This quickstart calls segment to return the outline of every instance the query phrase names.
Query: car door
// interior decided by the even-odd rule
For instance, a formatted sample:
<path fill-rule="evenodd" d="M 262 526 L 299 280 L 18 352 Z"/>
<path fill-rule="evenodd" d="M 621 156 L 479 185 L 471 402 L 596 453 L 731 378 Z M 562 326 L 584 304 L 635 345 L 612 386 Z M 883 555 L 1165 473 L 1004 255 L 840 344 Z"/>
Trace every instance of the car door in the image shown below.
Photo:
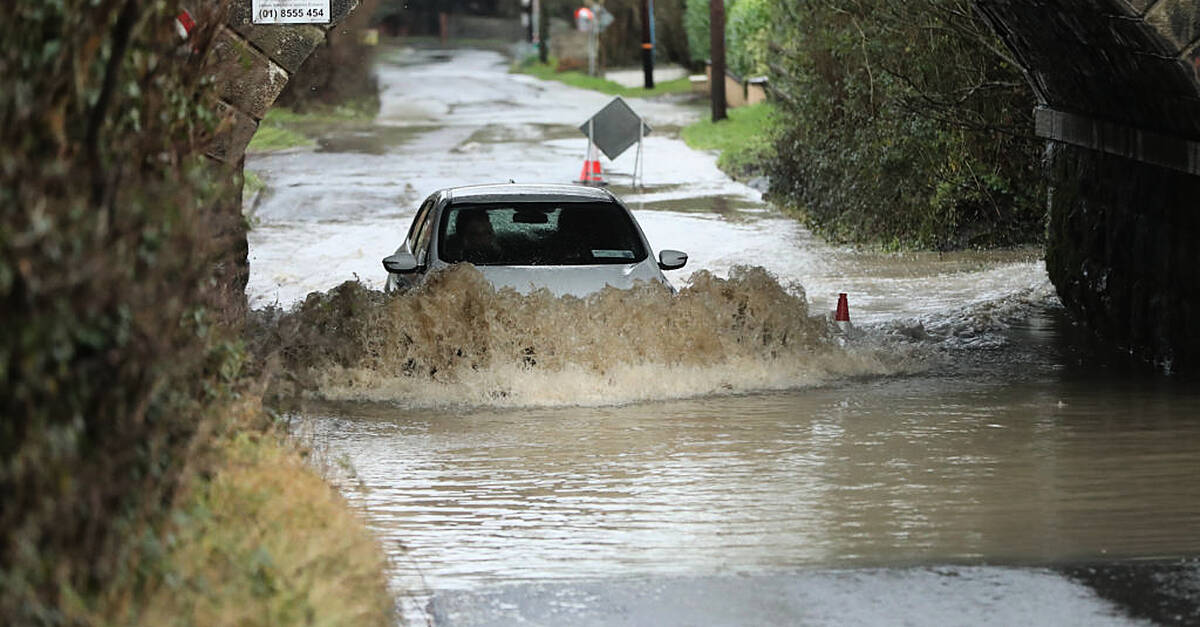
<path fill-rule="evenodd" d="M 429 256 L 431 246 L 432 234 L 434 230 L 436 213 L 433 209 L 436 203 L 431 198 L 422 208 L 418 217 L 419 223 L 415 225 L 415 236 L 410 243 L 410 250 L 416 259 L 419 270 L 422 274 L 429 269 L 429 264 L 434 260 Z"/>
<path fill-rule="evenodd" d="M 390 274 L 387 283 L 387 290 L 402 290 L 407 289 L 420 282 L 427 267 L 429 247 L 433 223 L 435 197 L 430 197 L 422 205 L 417 212 L 401 250 L 405 250 L 412 253 L 417 262 L 417 271 L 404 274 Z"/>

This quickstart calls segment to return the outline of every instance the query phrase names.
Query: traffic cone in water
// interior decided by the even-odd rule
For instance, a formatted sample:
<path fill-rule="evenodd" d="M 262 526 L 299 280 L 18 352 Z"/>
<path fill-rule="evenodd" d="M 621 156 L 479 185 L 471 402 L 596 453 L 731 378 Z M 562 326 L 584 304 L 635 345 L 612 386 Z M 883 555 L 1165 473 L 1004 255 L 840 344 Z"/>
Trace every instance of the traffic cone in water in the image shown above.
<path fill-rule="evenodd" d="M 851 328 L 849 313 L 847 293 L 839 293 L 837 305 L 834 320 L 836 324 L 843 333 L 848 333 Z"/>
<path fill-rule="evenodd" d="M 598 152 L 595 146 L 592 146 L 584 162 L 579 181 L 579 183 L 587 185 L 605 185 L 606 183 L 603 177 Z"/>

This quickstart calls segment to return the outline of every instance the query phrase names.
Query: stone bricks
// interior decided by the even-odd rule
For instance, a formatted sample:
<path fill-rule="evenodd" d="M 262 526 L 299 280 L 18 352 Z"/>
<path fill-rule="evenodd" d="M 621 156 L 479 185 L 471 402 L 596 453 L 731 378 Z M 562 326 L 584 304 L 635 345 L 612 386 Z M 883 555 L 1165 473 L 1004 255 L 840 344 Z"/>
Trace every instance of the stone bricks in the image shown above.
<path fill-rule="evenodd" d="M 1159 0 L 1145 15 L 1146 21 L 1158 31 L 1174 47 L 1171 51 L 1173 56 L 1179 54 L 1200 38 L 1200 4 L 1194 0 Z"/>
<path fill-rule="evenodd" d="M 1175 370 L 1193 370 L 1200 366 L 1200 328 L 1189 315 L 1200 310 L 1200 265 L 1194 261 L 1195 243 L 1200 237 L 1200 211 L 1196 211 L 1196 198 L 1200 198 L 1200 178 L 1115 156 L 1063 144 L 1054 144 L 1048 152 L 1048 173 L 1051 183 L 1046 261 L 1048 273 L 1067 309 L 1096 333 L 1121 348 Z"/>
<path fill-rule="evenodd" d="M 331 0 L 331 18 L 329 24 L 313 25 L 256 25 L 252 23 L 251 3 L 247 0 L 231 3 L 225 27 L 220 27 L 206 62 L 208 72 L 214 77 L 221 102 L 217 106 L 219 114 L 226 119 L 209 149 L 210 157 L 225 163 L 239 162 L 262 117 L 277 98 L 293 74 L 299 71 L 303 63 L 316 47 L 323 43 L 328 30 L 336 25 L 358 7 L 360 0 Z"/>
<path fill-rule="evenodd" d="M 1042 102 L 1051 107 L 1164 135 L 1176 135 L 1186 139 L 1200 139 L 1200 54 L 1193 45 L 1181 59 L 1179 43 L 1199 33 L 1200 0 L 1160 0 L 1156 3 L 1126 3 L 1119 0 L 1065 0 L 1052 4 L 1037 0 L 977 0 L 977 5 L 1022 62 Z M 1143 21 L 1136 11 L 1148 11 Z"/>
<path fill-rule="evenodd" d="M 222 27 L 217 36 L 207 62 L 209 72 L 216 76 L 218 92 L 222 100 L 256 119 L 261 119 L 286 85 L 289 77 L 286 71 L 227 28 Z"/>
<path fill-rule="evenodd" d="M 349 16 L 359 5 L 359 0 L 331 0 L 331 21 L 329 27 L 335 26 Z"/>
<path fill-rule="evenodd" d="M 207 154 L 214 159 L 223 163 L 234 164 L 241 162 L 246 147 L 251 140 L 258 127 L 258 121 L 225 102 L 217 102 L 213 105 L 222 122 L 217 126 L 217 131 L 210 143 Z"/>
<path fill-rule="evenodd" d="M 1135 11 L 1139 14 L 1144 13 L 1149 7 L 1153 5 L 1156 0 L 1127 0 L 1127 4 Z"/>
<path fill-rule="evenodd" d="M 1200 44 L 1197 44 L 1183 54 L 1182 59 L 1184 66 L 1187 70 L 1195 83 L 1200 84 Z"/>
<path fill-rule="evenodd" d="M 315 48 L 324 42 L 327 31 L 312 25 L 239 25 L 234 27 L 237 32 L 290 74 L 295 74 Z"/>
<path fill-rule="evenodd" d="M 218 261 L 216 274 L 227 287 L 231 304 L 238 303 L 239 307 L 227 308 L 227 315 L 239 319 L 245 311 L 244 289 L 249 276 L 247 230 L 242 217 L 241 174 L 245 150 L 267 110 L 275 101 L 289 80 L 315 48 L 324 41 L 327 31 L 343 19 L 358 6 L 358 0 L 331 0 L 331 23 L 326 25 L 255 25 L 251 23 L 249 0 L 240 0 L 232 4 L 226 26 L 219 28 L 206 62 L 206 71 L 213 76 L 220 99 L 212 105 L 221 119 L 206 150 L 216 179 L 229 181 L 227 197 L 220 202 L 215 217 L 222 222 L 221 236 L 231 241 L 224 257 Z"/>
<path fill-rule="evenodd" d="M 301 25 L 254 25 L 252 20 L 251 3 L 247 0 L 241 0 L 232 4 L 229 15 L 228 22 L 231 26 L 240 31 L 243 27 L 262 26 L 272 26 L 282 28 L 290 28 Z M 329 29 L 341 22 L 358 7 L 359 0 L 331 0 L 330 7 L 331 12 L 330 21 L 324 24 L 316 24 L 312 26 L 324 29 Z"/>

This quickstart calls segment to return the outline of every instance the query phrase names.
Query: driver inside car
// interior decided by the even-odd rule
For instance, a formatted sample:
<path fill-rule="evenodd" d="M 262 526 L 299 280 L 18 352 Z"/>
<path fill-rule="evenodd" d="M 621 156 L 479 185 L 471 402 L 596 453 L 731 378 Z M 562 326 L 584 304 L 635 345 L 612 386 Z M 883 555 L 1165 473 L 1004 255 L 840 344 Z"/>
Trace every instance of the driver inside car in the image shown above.
<path fill-rule="evenodd" d="M 501 253 L 487 210 L 459 210 L 455 217 L 455 233 L 447 242 L 449 251 L 456 260 L 474 263 L 487 263 L 497 261 Z"/>

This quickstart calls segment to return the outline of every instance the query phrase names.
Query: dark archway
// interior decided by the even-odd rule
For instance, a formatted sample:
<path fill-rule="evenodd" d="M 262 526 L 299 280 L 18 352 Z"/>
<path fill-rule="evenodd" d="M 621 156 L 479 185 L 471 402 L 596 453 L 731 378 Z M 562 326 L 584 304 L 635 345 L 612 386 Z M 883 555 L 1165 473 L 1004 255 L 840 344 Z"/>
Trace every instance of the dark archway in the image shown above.
<path fill-rule="evenodd" d="M 1200 310 L 1200 257 L 1196 240 L 1200 235 L 1200 2 L 1192 0 L 1066 0 L 1052 4 L 1035 0 L 976 0 L 976 6 L 1018 58 L 1038 97 L 1037 132 L 1048 140 L 1045 171 L 1051 180 L 1046 267 L 1066 307 L 1080 320 L 1108 340 L 1170 368 L 1188 368 L 1200 361 L 1200 334 L 1191 323 Z"/>

